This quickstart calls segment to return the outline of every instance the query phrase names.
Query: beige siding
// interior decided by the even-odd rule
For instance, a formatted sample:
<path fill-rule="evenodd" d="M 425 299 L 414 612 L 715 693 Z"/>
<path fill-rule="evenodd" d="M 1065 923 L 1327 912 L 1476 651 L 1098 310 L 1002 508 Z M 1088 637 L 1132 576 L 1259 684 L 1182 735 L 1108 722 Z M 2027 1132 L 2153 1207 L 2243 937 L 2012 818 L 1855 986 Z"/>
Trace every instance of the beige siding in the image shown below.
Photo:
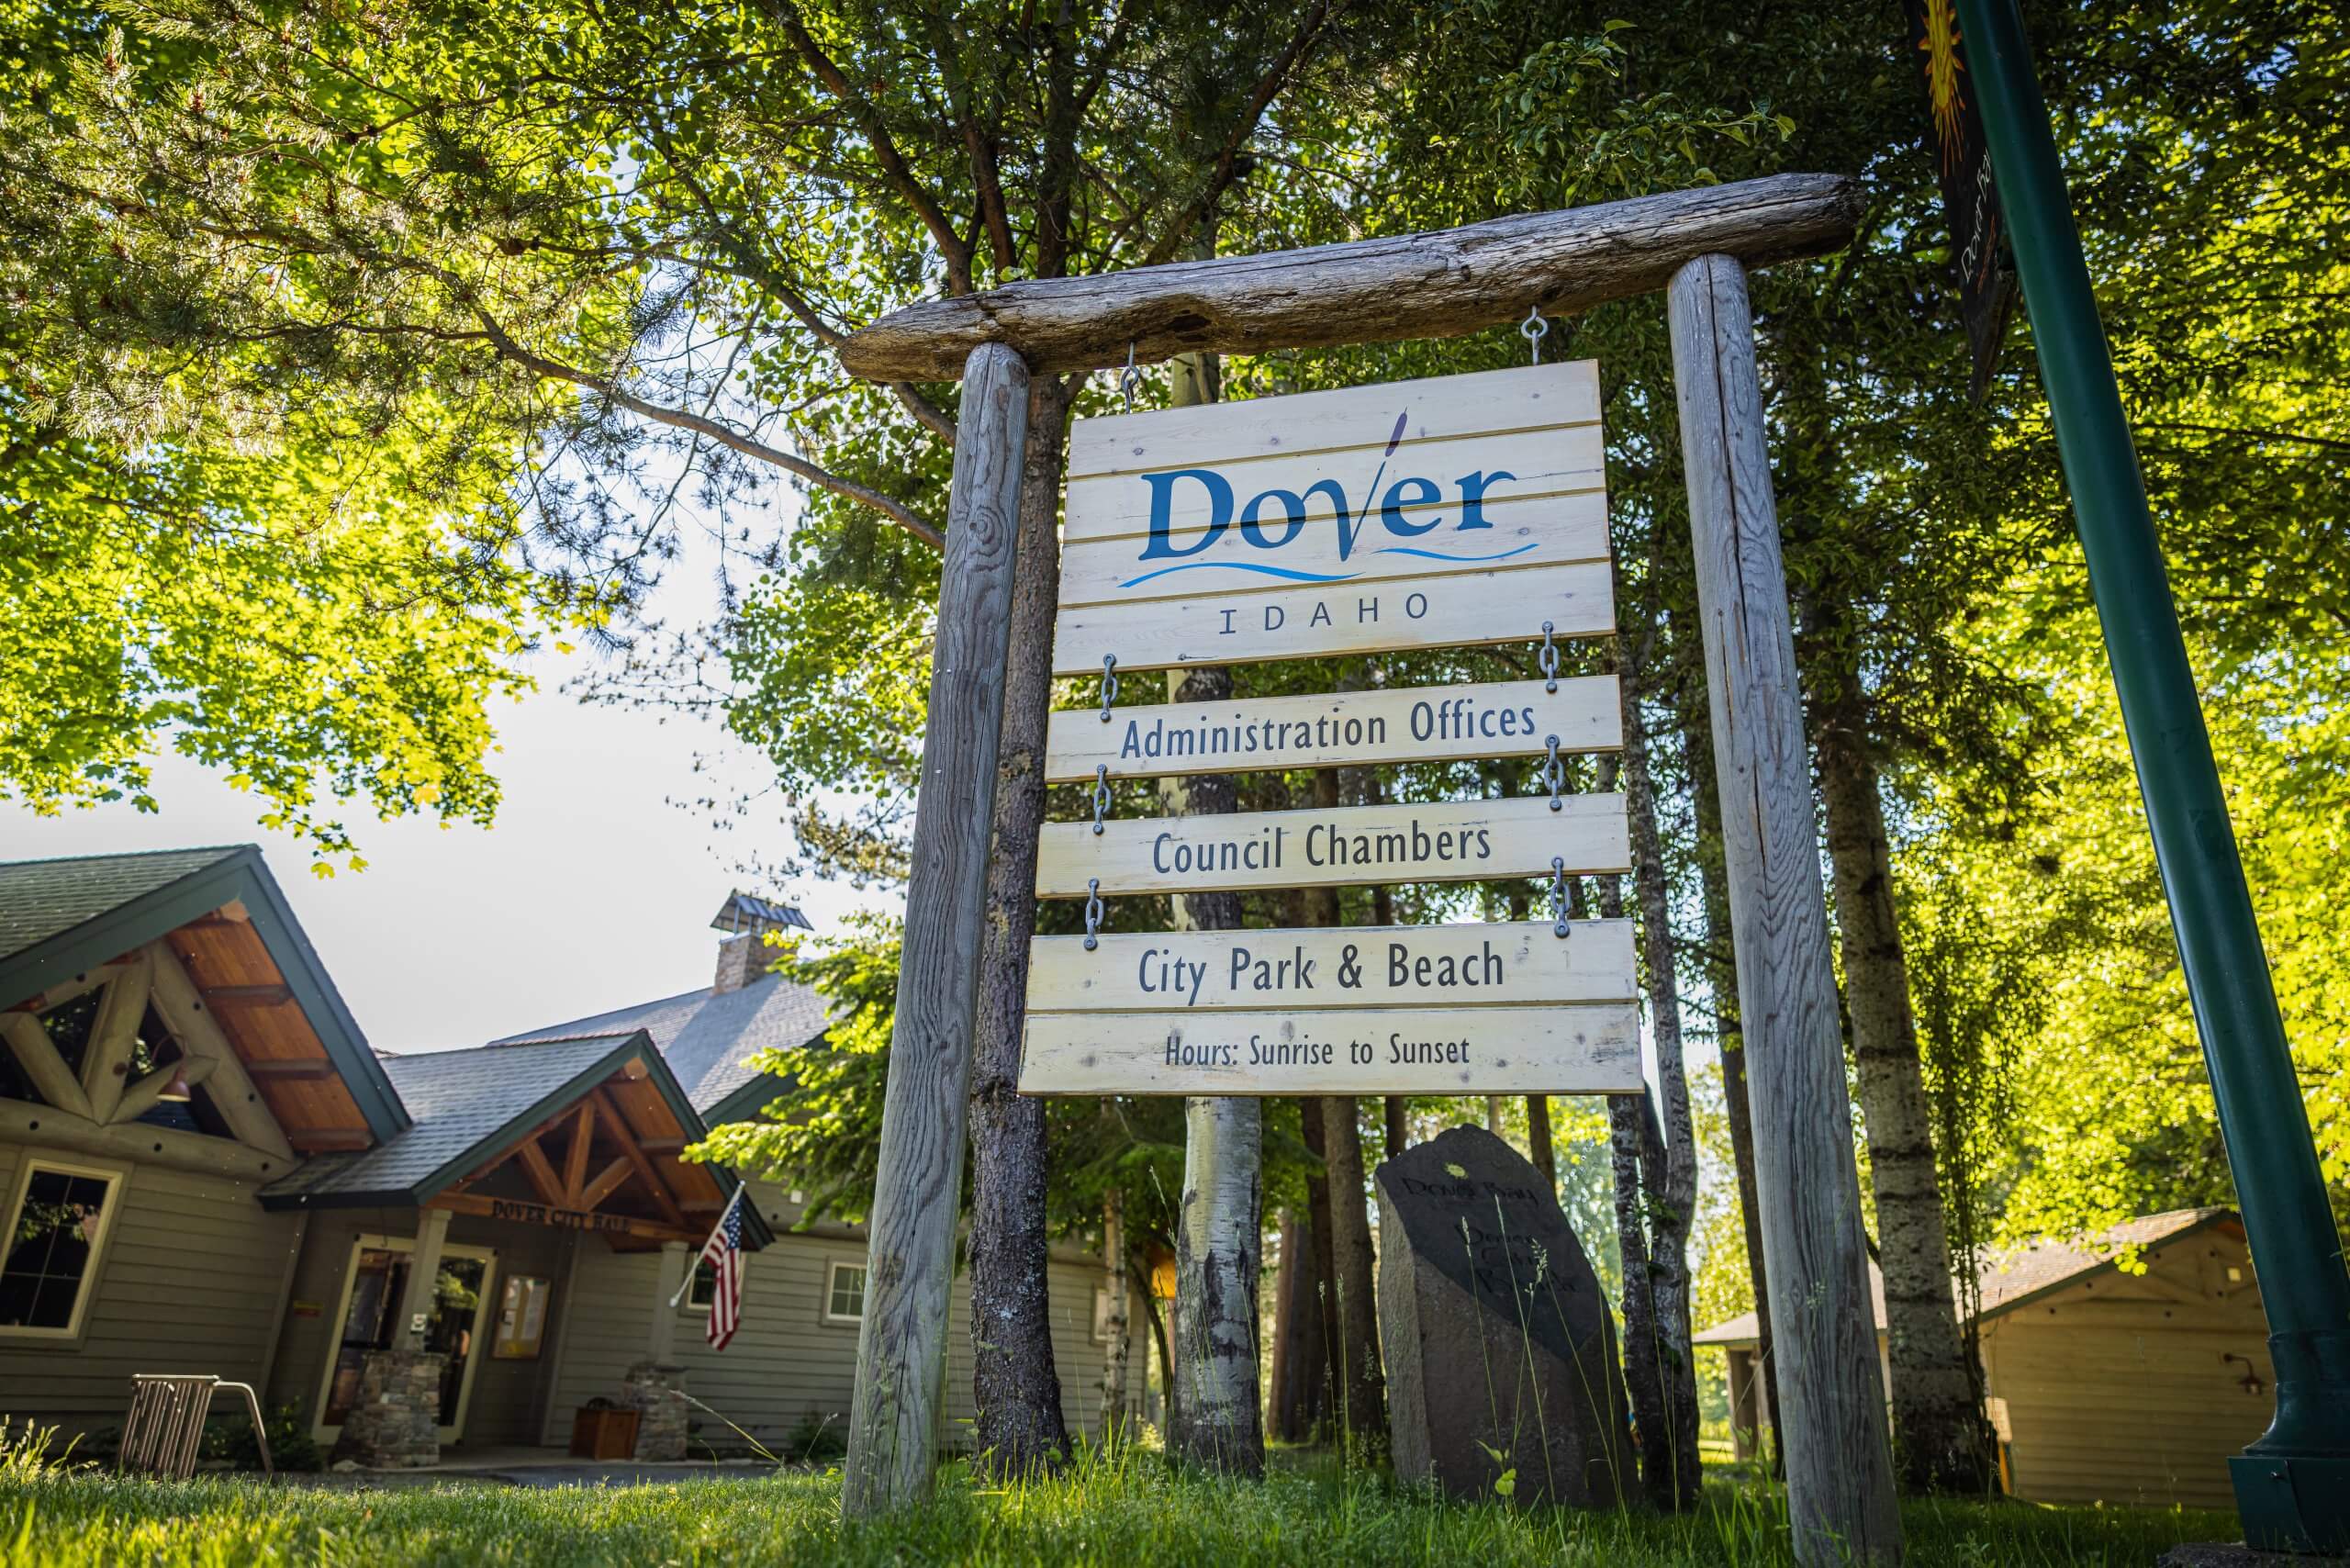
<path fill-rule="evenodd" d="M 294 1216 L 263 1212 L 252 1183 L 151 1165 L 133 1165 L 118 1197 L 78 1340 L 0 1339 L 0 1412 L 75 1432 L 118 1425 L 128 1408 L 130 1375 L 135 1372 L 208 1373 L 260 1385 L 264 1380 L 279 1299 L 297 1231 Z M 0 1144 L 0 1205 L 11 1200 L 23 1159 L 45 1157 L 42 1149 Z M 76 1165 L 118 1167 L 118 1162 L 64 1153 L 57 1157 Z"/>
<path fill-rule="evenodd" d="M 556 1327 L 561 1323 L 572 1233 L 548 1227 L 503 1223 L 459 1215 L 451 1221 L 450 1244 L 489 1249 L 495 1256 L 489 1284 L 490 1305 L 457 1450 L 535 1444 L 555 1367 Z M 363 1235 L 414 1238 L 417 1210 L 334 1209 L 317 1211 L 311 1219 L 270 1385 L 271 1401 L 297 1406 L 306 1425 L 315 1420 L 353 1246 Z M 490 1355 L 499 1294 L 509 1274 L 534 1275 L 551 1281 L 548 1328 L 537 1359 L 499 1361 Z"/>
<path fill-rule="evenodd" d="M 746 1260 L 743 1326 L 723 1353 L 711 1350 L 703 1340 L 704 1314 L 680 1307 L 675 1333 L 678 1359 L 688 1368 L 688 1394 L 712 1409 L 693 1411 L 697 1440 L 722 1448 L 743 1445 L 730 1421 L 772 1450 L 807 1418 L 845 1420 L 853 1389 L 857 1326 L 825 1321 L 822 1296 L 832 1262 L 862 1263 L 866 1250 L 859 1238 L 782 1233 L 774 1244 Z M 545 1433 L 547 1442 L 566 1442 L 573 1415 L 589 1397 L 616 1395 L 627 1367 L 647 1354 L 658 1273 L 658 1254 L 616 1253 L 591 1240 L 579 1251 L 576 1287 Z M 1098 1264 L 1057 1256 L 1049 1273 L 1055 1348 L 1064 1413 L 1073 1430 L 1098 1430 L 1104 1348 L 1091 1335 L 1094 1292 L 1102 1278 Z M 957 1276 L 951 1302 L 946 1440 L 968 1445 L 973 1417 L 968 1276 Z M 798 1215 L 782 1191 L 761 1183 L 753 1187 L 760 1208 L 779 1226 Z M 1144 1345 L 1137 1334 L 1129 1383 L 1140 1397 Z"/>
<path fill-rule="evenodd" d="M 2244 1244 L 2215 1226 L 2150 1250 L 2146 1276 L 2100 1274 L 1990 1320 L 1982 1342 L 1988 1393 L 2008 1402 L 2012 1483 L 2018 1495 L 2035 1501 L 2227 1507 L 2233 1501 L 2226 1461 L 2261 1433 L 2273 1411 L 2273 1381 L 2258 1294 Z M 2263 1385 L 2257 1395 L 2242 1384 L 2249 1370 Z"/>

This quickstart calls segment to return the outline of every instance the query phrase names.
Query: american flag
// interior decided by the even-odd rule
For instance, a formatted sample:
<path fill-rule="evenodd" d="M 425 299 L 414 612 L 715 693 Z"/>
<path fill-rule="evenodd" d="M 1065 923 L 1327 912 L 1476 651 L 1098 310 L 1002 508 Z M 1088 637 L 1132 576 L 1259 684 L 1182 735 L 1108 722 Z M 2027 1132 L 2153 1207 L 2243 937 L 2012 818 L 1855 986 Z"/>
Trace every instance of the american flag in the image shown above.
<path fill-rule="evenodd" d="M 711 1263 L 715 1277 L 705 1337 L 714 1350 L 722 1350 L 732 1339 L 740 1323 L 743 1272 L 741 1240 L 743 1223 L 741 1208 L 744 1189 L 738 1187 L 696 1261 Z"/>

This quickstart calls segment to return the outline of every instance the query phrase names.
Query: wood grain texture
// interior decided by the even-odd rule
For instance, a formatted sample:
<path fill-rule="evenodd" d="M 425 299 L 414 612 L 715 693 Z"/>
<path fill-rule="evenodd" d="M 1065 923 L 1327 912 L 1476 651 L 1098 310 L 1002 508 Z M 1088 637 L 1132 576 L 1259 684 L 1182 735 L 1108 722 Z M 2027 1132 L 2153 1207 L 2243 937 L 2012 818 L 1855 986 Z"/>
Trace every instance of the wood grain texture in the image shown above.
<path fill-rule="evenodd" d="M 1629 870 L 1628 829 L 1620 794 L 1565 795 L 1555 812 L 1545 797 L 1228 814 L 1211 818 L 1111 820 L 1097 835 L 1091 822 L 1046 823 L 1040 836 L 1036 888 L 1040 897 L 1083 898 L 1094 878 L 1103 897 L 1118 893 L 1181 893 L 1550 876 L 1553 857 L 1562 857 L 1568 876 Z"/>
<path fill-rule="evenodd" d="M 1561 939 L 1549 921 L 1504 924 L 1102 935 L 1091 952 L 1076 935 L 1037 937 L 1031 956 L 1027 1001 L 1029 1012 L 1184 1011 L 1547 1004 L 1636 999 L 1633 936 L 1629 921 L 1576 921 Z"/>
<path fill-rule="evenodd" d="M 1901 1549 L 1874 1327 L 1835 981 L 1830 955 L 1812 790 L 1743 268 L 1731 255 L 1710 255 L 1690 263 L 1673 277 L 1668 302 L 1736 954 L 1791 1512 L 1797 1556 L 1807 1564 L 1897 1562 Z"/>
<path fill-rule="evenodd" d="M 1267 1012 L 1035 1014 L 1029 1019 L 1020 1086 L 1024 1094 L 1240 1096 L 1632 1092 L 1640 1086 L 1638 1007 L 1631 1002 L 1595 1002 L 1549 1007 L 1460 1009 L 1452 1007 Z"/>
<path fill-rule="evenodd" d="M 1395 583 L 1304 585 L 1206 598 L 1066 608 L 1057 617 L 1053 664 L 1056 676 L 1100 675 L 1104 655 L 1115 655 L 1120 671 L 1539 641 L 1548 621 L 1560 639 L 1607 635 L 1615 631 L 1612 573 L 1605 561 L 1516 570 L 1471 570 Z"/>
<path fill-rule="evenodd" d="M 1530 305 L 1553 317 L 1657 289 L 1690 259 L 1719 252 L 1761 263 L 1835 251 L 1849 241 L 1860 214 L 1860 183 L 1841 174 L 1786 174 L 1588 207 L 1506 218 L 1448 230 L 1012 285 L 997 290 L 907 306 L 852 335 L 838 353 L 848 372 L 872 380 L 951 380 L 979 343 L 1012 343 L 1038 372 L 1091 369 L 1123 363 L 1131 343 L 1137 361 L 1154 362 L 1185 351 L 1243 353 L 1458 335 L 1523 318 Z"/>
<path fill-rule="evenodd" d="M 1100 766 L 1114 779 L 1193 773 L 1205 767 L 1245 772 L 1545 755 L 1548 737 L 1557 735 L 1562 753 L 1609 751 L 1622 745 L 1623 728 L 1618 680 L 1615 676 L 1562 677 L 1554 694 L 1542 680 L 1349 691 L 1321 695 L 1116 708 L 1106 723 L 1098 709 L 1058 711 L 1050 719 L 1044 773 L 1048 783 L 1093 782 Z"/>
<path fill-rule="evenodd" d="M 1313 452 L 1333 453 L 1387 442 L 1401 410 L 1404 423 L 1399 450 L 1474 435 L 1566 426 L 1596 426 L 1602 418 L 1597 362 L 1583 360 L 1282 395 L 1277 404 L 1256 398 L 1088 418 L 1071 423 L 1069 462 L 1069 482 L 1181 465 L 1207 453 L 1235 463 Z"/>
<path fill-rule="evenodd" d="M 1013 352 L 990 344 L 971 353 L 953 465 L 946 546 L 908 892 L 909 905 L 870 1226 L 867 1294 L 849 1431 L 842 1507 L 851 1519 L 923 1501 L 931 1490 L 945 1394 L 947 1318 L 958 1215 L 989 840 L 997 772 L 1028 400 L 1028 371 Z"/>

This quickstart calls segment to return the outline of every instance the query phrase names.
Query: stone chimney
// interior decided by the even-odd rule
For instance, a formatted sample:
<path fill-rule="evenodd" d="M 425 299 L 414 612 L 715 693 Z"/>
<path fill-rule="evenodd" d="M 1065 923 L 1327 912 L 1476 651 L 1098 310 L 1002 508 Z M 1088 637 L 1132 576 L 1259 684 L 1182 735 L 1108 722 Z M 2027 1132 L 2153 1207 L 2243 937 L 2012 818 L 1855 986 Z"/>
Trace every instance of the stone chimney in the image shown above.
<path fill-rule="evenodd" d="M 796 907 L 737 892 L 733 891 L 711 925 L 730 935 L 719 946 L 712 994 L 722 994 L 743 989 L 764 977 L 779 954 L 765 938 L 767 932 L 793 929 L 812 930 L 812 925 Z"/>
<path fill-rule="evenodd" d="M 766 943 L 762 933 L 754 932 L 726 938 L 719 946 L 712 993 L 721 994 L 739 990 L 761 977 L 775 956 Z"/>

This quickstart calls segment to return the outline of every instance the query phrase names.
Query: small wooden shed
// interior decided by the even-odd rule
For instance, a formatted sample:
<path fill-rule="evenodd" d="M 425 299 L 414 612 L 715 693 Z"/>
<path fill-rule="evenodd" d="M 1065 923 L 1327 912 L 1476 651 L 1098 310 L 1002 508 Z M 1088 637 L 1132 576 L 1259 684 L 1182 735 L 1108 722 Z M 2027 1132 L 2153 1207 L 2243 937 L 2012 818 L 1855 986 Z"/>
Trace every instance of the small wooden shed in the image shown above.
<path fill-rule="evenodd" d="M 2042 1240 L 1988 1260 L 1980 1276 L 1979 1327 L 1988 1415 L 2000 1438 L 2003 1482 L 2013 1495 L 2035 1501 L 2228 1507 L 2233 1499 L 2226 1461 L 2263 1432 L 2273 1411 L 2266 1321 L 2242 1223 L 2232 1210 L 2202 1207 L 2143 1216 L 2077 1243 Z M 1770 1418 L 1756 1366 L 1757 1319 L 1750 1313 L 1697 1333 L 1695 1342 L 1727 1352 L 1736 1442 L 1742 1458 Z M 1882 1358 L 1886 1330 L 1882 1282 L 1870 1268 Z"/>

